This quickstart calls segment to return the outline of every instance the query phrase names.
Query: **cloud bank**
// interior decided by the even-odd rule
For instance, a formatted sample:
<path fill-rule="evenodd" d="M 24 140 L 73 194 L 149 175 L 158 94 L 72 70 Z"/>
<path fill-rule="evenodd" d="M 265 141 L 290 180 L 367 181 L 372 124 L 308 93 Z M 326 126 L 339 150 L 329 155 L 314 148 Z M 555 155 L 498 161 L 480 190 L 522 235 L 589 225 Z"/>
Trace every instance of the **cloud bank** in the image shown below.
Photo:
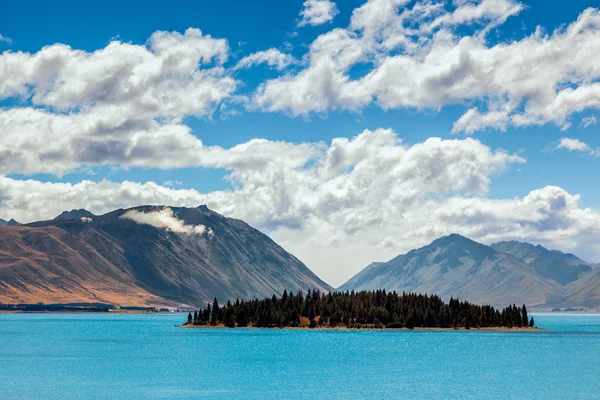
<path fill-rule="evenodd" d="M 487 195 L 493 178 L 526 161 L 518 155 L 492 149 L 473 138 L 446 140 L 431 138 L 419 143 L 405 144 L 392 129 L 364 130 L 353 138 L 337 138 L 327 144 L 286 144 L 292 156 L 267 158 L 266 154 L 277 154 L 280 147 L 264 148 L 265 156 L 253 150 L 250 143 L 241 144 L 242 152 L 237 148 L 222 149 L 221 159 L 229 161 L 231 189 L 206 193 L 190 189 L 175 189 L 148 182 L 84 181 L 76 184 L 43 182 L 0 177 L 0 215 L 13 217 L 24 222 L 48 218 L 70 208 L 85 208 L 97 214 L 141 204 L 157 204 L 192 207 L 204 204 L 225 215 L 242 219 L 265 232 L 311 267 L 314 271 L 332 284 L 337 285 L 374 260 L 387 260 L 400 253 L 425 244 L 442 235 L 457 232 L 487 243 L 508 239 L 525 240 L 572 252 L 594 260 L 600 258 L 600 248 L 596 239 L 600 232 L 600 213 L 580 206 L 580 196 L 552 186 L 536 189 L 522 197 L 507 199 L 488 199 Z M 159 214 L 138 216 L 141 220 L 177 231 L 190 232 L 193 228 L 172 221 L 168 209 Z"/>

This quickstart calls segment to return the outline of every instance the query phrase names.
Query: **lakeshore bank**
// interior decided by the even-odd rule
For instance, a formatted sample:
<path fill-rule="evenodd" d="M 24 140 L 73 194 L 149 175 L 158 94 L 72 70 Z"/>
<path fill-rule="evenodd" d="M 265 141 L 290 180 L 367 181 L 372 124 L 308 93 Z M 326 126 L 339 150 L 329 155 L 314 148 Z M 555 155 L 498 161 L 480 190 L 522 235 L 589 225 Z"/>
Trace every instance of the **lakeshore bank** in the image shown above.
<path fill-rule="evenodd" d="M 439 328 L 415 327 L 411 329 L 407 328 L 386 328 L 370 327 L 350 328 L 346 326 L 338 326 L 334 327 L 326 326 L 319 326 L 312 328 L 307 326 L 291 327 L 257 327 L 253 326 L 237 327 L 229 327 L 223 324 L 211 325 L 197 325 L 186 323 L 175 328 L 194 329 L 208 329 L 212 328 L 221 329 L 254 329 L 277 330 L 303 330 L 326 331 L 433 331 L 458 331 L 511 332 L 541 331 L 545 329 L 534 327 L 515 327 L 511 328 L 505 327 L 491 327 L 464 329 L 466 328 Z"/>

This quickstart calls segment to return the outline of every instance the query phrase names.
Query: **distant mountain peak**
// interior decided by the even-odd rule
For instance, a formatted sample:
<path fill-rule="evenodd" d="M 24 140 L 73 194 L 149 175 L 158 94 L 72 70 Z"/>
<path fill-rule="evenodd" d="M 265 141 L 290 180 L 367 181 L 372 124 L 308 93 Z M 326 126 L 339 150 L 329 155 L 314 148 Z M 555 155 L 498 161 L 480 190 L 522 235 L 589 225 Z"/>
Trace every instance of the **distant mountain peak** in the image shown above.
<path fill-rule="evenodd" d="M 70 211 L 64 211 L 53 220 L 61 220 L 75 218 L 90 218 L 95 217 L 95 215 L 87 210 L 83 209 L 73 209 Z"/>
<path fill-rule="evenodd" d="M 453 233 L 448 235 L 439 237 L 440 238 L 435 239 L 432 243 L 441 242 L 450 242 L 465 241 L 474 242 L 474 241 L 468 238 L 457 233 Z"/>
<path fill-rule="evenodd" d="M 435 246 L 440 246 L 444 247 L 454 245 L 465 248 L 473 248 L 488 247 L 471 239 L 456 233 L 454 233 L 449 235 L 440 237 L 440 238 L 434 240 L 430 245 L 424 247 Z"/>
<path fill-rule="evenodd" d="M 2 219 L 0 219 L 0 226 L 18 226 L 23 225 L 14 219 L 12 218 L 8 221 L 6 221 Z"/>

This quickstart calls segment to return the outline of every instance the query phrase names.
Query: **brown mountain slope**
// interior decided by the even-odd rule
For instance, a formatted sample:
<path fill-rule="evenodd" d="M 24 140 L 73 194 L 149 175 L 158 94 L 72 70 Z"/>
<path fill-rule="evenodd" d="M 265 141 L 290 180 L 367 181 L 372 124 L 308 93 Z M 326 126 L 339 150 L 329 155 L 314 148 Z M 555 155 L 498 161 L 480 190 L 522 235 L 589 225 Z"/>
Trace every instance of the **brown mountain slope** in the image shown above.
<path fill-rule="evenodd" d="M 144 206 L 129 210 L 119 210 L 102 216 L 69 218 L 41 222 L 19 227 L 0 227 L 0 303 L 36 303 L 97 302 L 126 305 L 199 305 L 216 297 L 222 302 L 228 299 L 262 297 L 282 293 L 284 289 L 293 290 L 315 288 L 325 291 L 332 289 L 304 265 L 265 235 L 241 221 L 224 217 L 202 206 L 194 209 Z"/>

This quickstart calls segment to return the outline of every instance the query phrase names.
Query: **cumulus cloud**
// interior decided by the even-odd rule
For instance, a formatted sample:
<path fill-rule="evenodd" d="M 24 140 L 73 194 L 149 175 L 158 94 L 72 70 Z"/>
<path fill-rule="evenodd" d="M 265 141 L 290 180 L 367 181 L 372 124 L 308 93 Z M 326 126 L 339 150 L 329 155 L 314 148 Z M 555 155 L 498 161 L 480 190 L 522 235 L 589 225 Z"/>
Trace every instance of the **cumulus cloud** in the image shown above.
<path fill-rule="evenodd" d="M 522 198 L 486 199 L 486 175 L 501 166 L 499 162 L 482 158 L 460 166 L 453 176 L 455 180 L 462 170 L 474 175 L 479 163 L 497 165 L 479 172 L 483 181 L 479 194 L 466 195 L 468 191 L 466 183 L 447 184 L 446 191 L 434 182 L 451 178 L 441 166 L 428 173 L 441 176 L 436 180 L 404 164 L 404 178 L 412 177 L 413 183 L 400 182 L 399 178 L 388 178 L 384 172 L 391 156 L 377 170 L 347 161 L 360 155 L 353 150 L 350 141 L 345 147 L 343 142 L 326 157 L 330 164 L 317 175 L 324 178 L 323 184 L 313 180 L 308 172 L 293 175 L 292 181 L 279 180 L 278 176 L 255 178 L 229 190 L 203 194 L 195 190 L 167 188 L 153 183 L 121 182 L 83 182 L 76 185 L 15 180 L 8 178 L 0 178 L 0 212 L 27 222 L 47 218 L 70 206 L 85 207 L 98 214 L 121 208 L 150 203 L 194 207 L 206 203 L 210 208 L 229 216 L 240 218 L 267 233 L 277 242 L 297 256 L 318 274 L 334 285 L 340 284 L 373 260 L 386 260 L 416 247 L 422 246 L 440 236 L 456 232 L 486 243 L 502 240 L 523 240 L 571 252 L 593 260 L 599 260 L 600 250 L 597 239 L 600 232 L 600 215 L 597 211 L 579 206 L 580 196 L 552 186 L 534 190 Z M 137 215 L 138 222 L 185 233 L 194 231 L 166 210 L 152 215 Z M 411 165 L 420 157 L 417 147 L 407 161 Z M 367 165 L 380 155 L 367 152 Z M 422 186 L 432 186 L 428 192 L 421 193 Z M 363 171 L 353 177 L 355 169 Z"/>
<path fill-rule="evenodd" d="M 337 285 L 371 261 L 388 259 L 411 248 L 426 244 L 438 236 L 456 232 L 487 242 L 508 238 L 526 240 L 575 252 L 595 260 L 600 252 L 594 238 L 600 233 L 598 212 L 579 206 L 579 196 L 555 187 L 547 187 L 533 191 L 523 198 L 487 199 L 492 180 L 508 168 L 526 161 L 518 155 L 492 149 L 473 138 L 446 140 L 435 138 L 412 144 L 404 143 L 392 129 L 364 130 L 353 138 L 337 138 L 327 144 L 277 144 L 266 142 L 254 149 L 252 143 L 241 144 L 239 149 L 223 149 L 218 158 L 228 159 L 230 189 L 203 193 L 193 189 L 171 188 L 151 182 L 84 181 L 74 184 L 0 178 L 0 213 L 26 222 L 48 218 L 70 208 L 86 208 L 97 215 L 120 208 L 128 208 L 142 204 L 195 207 L 205 204 L 224 215 L 242 219 L 266 233 L 332 284 Z M 288 146 L 290 157 L 276 157 L 277 153 L 288 154 L 281 148 Z"/>
<path fill-rule="evenodd" d="M 60 44 L 49 45 L 34 53 L 6 51 L 0 54 L 0 100 L 14 98 L 27 105 L 0 109 L 0 127 L 3 133 L 0 139 L 0 173 L 19 173 L 30 174 L 41 172 L 59 175 L 83 165 L 114 164 L 152 164 L 156 158 L 158 167 L 181 160 L 185 163 L 196 157 L 193 153 L 203 145 L 181 121 L 187 116 L 209 118 L 216 107 L 233 94 L 239 83 L 222 67 L 229 54 L 228 42 L 203 34 L 200 30 L 190 28 L 183 33 L 158 31 L 153 34 L 144 46 L 112 41 L 106 47 L 93 52 L 79 50 Z"/>
<path fill-rule="evenodd" d="M 44 47 L 36 53 L 6 51 L 0 55 L 0 98 L 17 97 L 30 98 L 33 105 L 45 106 L 65 111 L 95 106 L 118 107 L 123 109 L 120 115 L 159 117 L 179 117 L 183 115 L 207 115 L 217 102 L 229 95 L 236 87 L 235 81 L 224 74 L 221 64 L 227 60 L 229 49 L 227 42 L 204 34 L 199 30 L 190 28 L 183 33 L 157 31 L 149 39 L 147 45 L 136 45 L 115 41 L 110 42 L 105 48 L 92 52 L 78 50 L 62 44 L 56 44 Z"/>
<path fill-rule="evenodd" d="M 549 33 L 538 27 L 533 34 L 521 39 L 489 45 L 488 32 L 525 8 L 521 3 L 511 0 L 458 1 L 449 6 L 440 2 L 408 2 L 404 0 L 371 0 L 354 10 L 347 29 L 336 28 L 318 37 L 311 45 L 305 57 L 306 67 L 293 74 L 288 74 L 263 82 L 254 95 L 250 107 L 272 112 L 284 112 L 294 116 L 338 110 L 359 111 L 374 102 L 384 109 L 438 109 L 451 104 L 473 104 L 454 125 L 454 132 L 472 133 L 484 129 L 504 130 L 509 126 L 527 126 L 553 123 L 566 130 L 570 125 L 570 117 L 575 113 L 600 107 L 600 62 L 594 49 L 600 46 L 600 11 L 592 8 L 583 11 L 575 21 Z M 358 64 L 368 71 L 361 76 L 350 76 L 351 69 Z"/>
<path fill-rule="evenodd" d="M 300 13 L 301 19 L 296 26 L 301 27 L 307 25 L 315 26 L 324 24 L 333 20 L 333 19 L 339 12 L 335 3 L 329 0 L 308 0 L 303 3 L 303 8 Z"/>
<path fill-rule="evenodd" d="M 570 151 L 576 151 L 589 152 L 593 151 L 591 147 L 587 144 L 583 142 L 578 139 L 566 138 L 561 138 L 555 149 L 566 149 Z"/>
<path fill-rule="evenodd" d="M 282 70 L 295 62 L 295 60 L 291 55 L 283 53 L 274 48 L 272 48 L 267 50 L 254 53 L 242 58 L 237 64 L 234 69 L 239 69 L 248 68 L 262 64 L 266 64 L 270 67 L 278 70 Z"/>
<path fill-rule="evenodd" d="M 181 220 L 176 217 L 172 209 L 168 207 L 161 208 L 163 209 L 145 212 L 136 210 L 130 210 L 121 215 L 120 218 L 131 220 L 139 224 L 146 224 L 161 229 L 163 229 L 177 233 L 190 234 L 200 234 L 208 233 L 211 237 L 213 234 L 212 230 L 207 230 L 206 226 L 202 225 L 187 225 Z"/>
<path fill-rule="evenodd" d="M 15 173 L 25 174 L 46 173 L 61 175 L 82 166 L 113 165 L 124 167 L 160 168 L 167 169 L 199 166 L 232 169 L 243 163 L 268 164 L 273 157 L 292 163 L 301 163 L 315 151 L 312 145 L 295 146 L 288 143 L 257 139 L 226 149 L 219 146 L 205 146 L 201 140 L 193 134 L 188 126 L 174 122 L 160 122 L 155 120 L 131 122 L 127 117 L 119 118 L 119 108 L 115 107 L 112 111 L 93 115 L 65 115 L 28 107 L 0 110 L 0 173 L 6 174 Z"/>

